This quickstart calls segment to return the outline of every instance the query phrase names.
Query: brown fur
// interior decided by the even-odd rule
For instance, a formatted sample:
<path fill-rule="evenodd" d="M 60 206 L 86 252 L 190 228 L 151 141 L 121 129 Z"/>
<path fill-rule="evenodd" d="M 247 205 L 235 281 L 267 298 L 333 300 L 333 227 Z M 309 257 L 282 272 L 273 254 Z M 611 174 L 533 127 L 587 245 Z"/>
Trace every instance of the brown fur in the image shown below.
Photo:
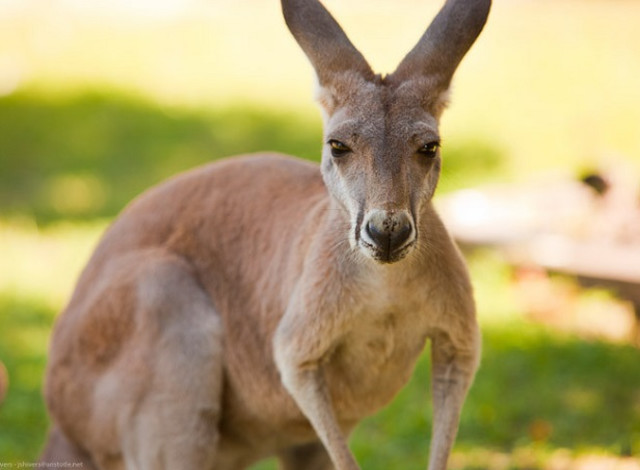
<path fill-rule="evenodd" d="M 407 381 L 428 338 L 432 343 L 435 418 L 430 470 L 443 470 L 456 432 L 462 402 L 477 367 L 480 342 L 468 276 L 463 261 L 430 203 L 440 172 L 440 157 L 430 158 L 416 152 L 426 143 L 439 140 L 437 124 L 447 93 L 434 87 L 428 72 L 407 81 L 384 80 L 363 69 L 363 59 L 317 0 L 282 0 L 286 21 L 321 77 L 320 99 L 325 111 L 325 142 L 338 138 L 352 149 L 346 157 L 334 158 L 325 144 L 321 168 L 289 157 L 267 154 L 239 157 L 201 167 L 152 189 L 131 204 L 107 231 L 80 278 L 71 301 L 58 320 L 52 339 L 45 393 L 54 426 L 42 461 L 74 459 L 93 469 L 197 469 L 240 470 L 269 455 L 279 456 L 283 470 L 353 470 L 358 468 L 344 438 L 358 421 L 386 404 Z M 407 241 L 396 249 L 370 238 L 377 223 L 389 238 L 403 225 Z M 453 1 L 447 8 L 464 8 L 468 2 Z"/>
<path fill-rule="evenodd" d="M 3 363 L 0 360 L 0 405 L 1 405 L 7 393 L 9 386 L 9 380 L 7 371 Z"/>

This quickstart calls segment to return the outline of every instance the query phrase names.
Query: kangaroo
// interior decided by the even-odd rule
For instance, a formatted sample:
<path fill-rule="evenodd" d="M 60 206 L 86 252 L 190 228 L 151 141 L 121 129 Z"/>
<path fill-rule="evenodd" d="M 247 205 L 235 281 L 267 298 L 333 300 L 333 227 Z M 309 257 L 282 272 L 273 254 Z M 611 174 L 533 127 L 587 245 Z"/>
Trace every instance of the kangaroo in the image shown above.
<path fill-rule="evenodd" d="M 358 421 L 386 405 L 406 383 L 428 339 L 431 347 L 434 418 L 428 469 L 445 470 L 458 427 L 461 408 L 479 362 L 480 340 L 470 282 L 464 261 L 431 204 L 441 169 L 439 122 L 454 71 L 484 26 L 491 0 L 448 0 L 417 44 L 390 76 L 376 75 L 333 18 L 317 0 L 281 0 L 288 27 L 315 69 L 324 124 L 321 166 L 278 154 L 247 155 L 212 163 L 176 177 L 150 190 L 129 205 L 108 229 L 80 277 L 68 306 L 55 323 L 46 377 L 45 397 L 53 425 L 41 461 L 81 463 L 85 469 L 200 470 L 241 470 L 266 457 L 277 456 L 282 470 L 355 470 L 359 468 L 346 440 Z"/>

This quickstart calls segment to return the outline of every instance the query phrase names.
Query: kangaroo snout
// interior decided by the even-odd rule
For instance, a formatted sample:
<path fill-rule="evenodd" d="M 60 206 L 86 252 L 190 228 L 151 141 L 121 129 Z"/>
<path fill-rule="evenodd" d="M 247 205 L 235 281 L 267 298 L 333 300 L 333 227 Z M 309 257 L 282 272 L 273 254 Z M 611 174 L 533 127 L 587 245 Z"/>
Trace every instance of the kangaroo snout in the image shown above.
<path fill-rule="evenodd" d="M 413 221 L 411 216 L 405 211 L 398 212 L 381 210 L 375 210 L 370 212 L 362 225 L 361 234 L 361 240 L 366 253 L 377 261 L 386 262 L 388 263 L 397 261 L 404 257 L 415 240 L 416 235 Z"/>

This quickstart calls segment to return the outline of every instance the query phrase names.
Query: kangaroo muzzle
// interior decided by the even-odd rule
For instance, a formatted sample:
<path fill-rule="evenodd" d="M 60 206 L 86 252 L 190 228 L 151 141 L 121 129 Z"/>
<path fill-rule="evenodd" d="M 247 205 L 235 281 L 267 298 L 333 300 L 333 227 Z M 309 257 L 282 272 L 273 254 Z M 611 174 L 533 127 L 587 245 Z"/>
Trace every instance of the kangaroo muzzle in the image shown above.
<path fill-rule="evenodd" d="M 367 255 L 380 262 L 390 263 L 400 260 L 406 255 L 416 239 L 416 232 L 413 219 L 407 211 L 372 210 L 366 216 L 361 226 L 360 245 Z"/>

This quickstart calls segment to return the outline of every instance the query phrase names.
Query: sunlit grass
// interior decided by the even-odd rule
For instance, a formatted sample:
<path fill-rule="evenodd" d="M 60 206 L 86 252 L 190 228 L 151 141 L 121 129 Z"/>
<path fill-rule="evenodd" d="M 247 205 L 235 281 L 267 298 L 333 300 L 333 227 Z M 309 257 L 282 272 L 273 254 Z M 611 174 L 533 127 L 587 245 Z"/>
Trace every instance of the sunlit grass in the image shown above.
<path fill-rule="evenodd" d="M 0 294 L 30 300 L 52 309 L 60 309 L 69 296 L 74 283 L 106 223 L 102 221 L 86 223 L 58 223 L 50 227 L 45 231 L 40 231 L 31 219 L 0 220 Z"/>

